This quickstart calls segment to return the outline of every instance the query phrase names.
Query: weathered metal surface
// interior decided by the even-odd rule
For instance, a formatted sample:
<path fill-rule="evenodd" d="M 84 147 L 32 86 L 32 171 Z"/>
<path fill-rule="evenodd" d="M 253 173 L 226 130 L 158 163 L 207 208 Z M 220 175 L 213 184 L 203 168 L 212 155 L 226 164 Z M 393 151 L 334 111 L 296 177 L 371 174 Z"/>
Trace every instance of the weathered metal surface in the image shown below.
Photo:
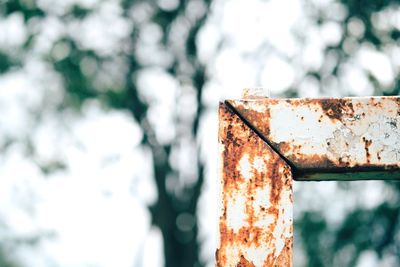
<path fill-rule="evenodd" d="M 220 191 L 219 244 L 216 254 L 216 266 L 292 266 L 293 220 L 292 178 L 291 167 L 266 143 L 235 114 L 228 109 L 225 105 L 221 103 L 219 113 L 220 122 L 219 133 L 220 163 Z"/>
<path fill-rule="evenodd" d="M 247 88 L 243 89 L 242 96 L 243 99 L 252 99 L 265 98 L 270 96 L 270 92 L 267 88 L 261 87 L 250 87 L 252 88 Z"/>
<path fill-rule="evenodd" d="M 392 179 L 400 179 L 400 97 L 371 97 L 369 98 L 356 98 L 296 99 L 274 99 L 266 98 L 235 100 L 226 101 L 241 117 L 249 125 L 253 128 L 281 155 L 296 169 L 296 179 L 321 180 Z M 339 172 L 353 172 L 347 175 L 335 175 Z"/>

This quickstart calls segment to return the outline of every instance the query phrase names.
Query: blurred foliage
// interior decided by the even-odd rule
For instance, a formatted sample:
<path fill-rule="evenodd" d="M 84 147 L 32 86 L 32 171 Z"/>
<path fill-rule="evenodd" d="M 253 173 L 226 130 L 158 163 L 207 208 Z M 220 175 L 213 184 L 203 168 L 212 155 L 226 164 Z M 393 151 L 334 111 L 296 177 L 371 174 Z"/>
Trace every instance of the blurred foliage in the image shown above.
<path fill-rule="evenodd" d="M 98 99 L 105 105 L 112 109 L 128 110 L 144 130 L 142 145 L 151 149 L 155 179 L 158 192 L 158 201 L 149 208 L 152 215 L 152 223 L 161 229 L 164 240 L 165 260 L 166 266 L 201 266 L 205 264 L 199 260 L 199 245 L 197 239 L 198 227 L 196 222 L 192 228 L 185 229 L 177 226 L 177 218 L 196 218 L 196 208 L 204 179 L 204 167 L 199 155 L 194 156 L 198 159 L 193 165 L 197 173 L 196 182 L 185 186 L 178 192 L 171 192 L 166 186 L 167 177 L 176 177 L 180 175 L 170 164 L 171 151 L 179 145 L 177 140 L 184 137 L 196 140 L 201 116 L 204 109 L 202 101 L 203 88 L 207 78 L 205 67 L 199 62 L 196 38 L 209 13 L 211 0 L 196 0 L 198 9 L 193 16 L 191 1 L 177 1 L 176 6 L 165 8 L 155 1 L 124 0 L 121 4 L 123 10 L 121 17 L 132 23 L 128 37 L 121 40 L 122 49 L 109 54 L 103 54 L 93 49 L 85 47 L 70 33 L 64 34 L 43 57 L 55 70 L 61 76 L 66 94 L 60 110 L 72 106 L 78 109 L 89 99 Z M 398 237 L 399 227 L 399 204 L 384 203 L 373 210 L 355 210 L 347 216 L 341 225 L 334 229 L 329 228 L 327 220 L 317 213 L 307 212 L 296 222 L 296 231 L 300 232 L 299 237 L 307 255 L 307 266 L 355 266 L 359 255 L 366 250 L 375 250 L 380 257 L 386 253 L 396 255 L 399 264 L 400 246 Z M 159 66 L 177 79 L 181 85 L 188 85 L 195 89 L 197 104 L 194 118 L 187 123 L 191 131 L 178 134 L 174 140 L 165 143 L 158 140 L 155 131 L 147 115 L 152 103 L 147 101 L 138 89 L 137 78 L 139 72 L 148 66 Z M 384 32 L 376 28 L 373 21 L 374 14 L 392 6 L 397 6 L 399 1 L 389 0 L 369 1 L 341 0 L 347 14 L 342 22 L 343 37 L 337 45 L 325 47 L 325 55 L 333 53 L 339 57 L 335 67 L 330 68 L 324 65 L 318 70 L 310 71 L 305 75 L 317 78 L 322 85 L 327 78 L 337 76 L 340 68 L 353 54 L 349 52 L 348 41 L 354 41 L 358 44 L 370 44 L 380 51 L 386 43 L 399 45 L 399 30 Z M 29 54 L 37 38 L 35 30 L 30 26 L 34 21 L 54 16 L 41 8 L 35 1 L 15 0 L 0 3 L 0 13 L 3 18 L 17 13 L 21 14 L 28 28 L 28 38 L 21 48 L 21 54 Z M 158 44 L 160 50 L 166 52 L 171 59 L 169 63 L 147 62 L 140 57 L 141 35 L 144 27 L 149 24 L 155 24 L 162 30 L 162 36 Z M 93 13 L 92 9 L 76 4 L 70 7 L 68 13 L 60 15 L 61 23 L 81 22 Z M 21 66 L 21 55 L 0 50 L 0 74 Z M 116 62 L 115 67 L 122 78 L 113 85 L 98 82 L 100 76 L 107 74 L 107 66 Z M 377 94 L 383 93 L 389 95 L 400 94 L 400 83 L 397 78 L 393 88 L 383 88 L 370 76 Z M 355 41 L 348 30 L 348 23 L 355 20 L 362 22 L 365 30 Z M 320 10 L 315 6 L 314 19 L 319 25 L 330 20 L 327 10 Z M 7 255 L 0 245 L 0 266 L 17 267 Z M 96 67 L 89 73 L 82 68 L 82 62 L 90 62 Z M 43 168 L 44 173 L 49 173 L 53 169 L 65 168 L 63 163 Z M 285 92 L 287 96 L 293 97 L 297 95 L 296 87 Z M 400 186 L 396 183 L 389 184 L 400 196 Z M 146 18 L 141 20 L 134 13 L 139 8 Z M 63 49 L 67 51 L 65 56 L 59 56 Z M 175 34 L 178 28 L 183 32 L 179 35 Z M 330 69 L 329 73 L 323 73 L 325 69 Z M 179 122 L 179 114 L 174 115 Z"/>
<path fill-rule="evenodd" d="M 400 241 L 398 237 L 400 232 L 400 182 L 386 182 L 387 186 L 392 188 L 396 194 L 392 203 L 383 203 L 372 209 L 359 208 L 349 213 L 340 225 L 332 227 L 324 217 L 318 212 L 305 212 L 295 222 L 295 231 L 298 235 L 297 243 L 302 244 L 307 258 L 305 266 L 311 266 L 316 267 L 325 266 L 352 267 L 356 265 L 362 253 L 368 251 L 375 251 L 380 261 L 384 256 L 391 257 L 393 266 L 400 266 Z M 340 68 L 354 57 L 357 49 L 364 45 L 370 46 L 381 52 L 385 53 L 385 45 L 399 46 L 400 42 L 398 30 L 394 29 L 389 30 L 377 28 L 375 20 L 378 13 L 391 8 L 398 10 L 400 2 L 395 0 L 370 1 L 343 0 L 339 1 L 345 6 L 345 16 L 341 23 L 343 34 L 337 45 L 325 47 L 324 55 L 328 56 L 333 53 L 338 59 L 335 66 L 327 74 L 324 70 L 328 69 L 329 62 L 325 61 L 318 72 L 311 72 L 307 74 L 317 78 L 323 91 L 325 81 L 332 77 L 338 77 Z M 375 95 L 400 95 L 400 78 L 395 76 L 393 86 L 389 87 L 382 86 L 370 72 L 368 78 L 373 85 Z M 331 20 L 326 16 L 329 11 L 317 9 L 315 19 L 320 25 Z M 355 21 L 359 22 L 364 30 L 355 38 L 349 30 L 349 24 Z M 286 95 L 290 97 L 297 96 L 296 89 L 287 91 Z M 355 42 L 356 49 L 349 49 L 349 42 Z"/>
<path fill-rule="evenodd" d="M 358 260 L 361 254 L 365 251 L 375 251 L 380 259 L 384 256 L 392 256 L 396 257 L 396 267 L 399 261 L 400 245 L 396 237 L 399 230 L 399 219 L 400 204 L 391 205 L 387 203 L 383 203 L 374 209 L 357 209 L 347 215 L 344 221 L 339 225 L 333 229 L 328 224 L 325 218 L 321 216 L 318 212 L 305 212 L 295 224 L 296 229 L 300 232 L 299 237 L 308 255 L 308 261 L 307 266 L 345 266 L 349 267 L 356 266 Z"/>
<path fill-rule="evenodd" d="M 155 1 L 133 1 L 127 0 L 122 2 L 123 12 L 122 17 L 130 21 L 134 21 L 131 12 L 138 6 L 142 5 L 145 12 L 151 14 L 149 20 L 142 25 L 134 24 L 128 38 L 123 40 L 128 50 L 119 51 L 115 54 L 104 56 L 91 49 L 85 49 L 71 36 L 65 35 L 54 44 L 52 50 L 44 57 L 62 77 L 66 95 L 63 106 L 72 106 L 79 109 L 86 100 L 96 98 L 111 108 L 128 110 L 144 130 L 142 144 L 151 149 L 154 166 L 154 172 L 158 193 L 158 201 L 149 208 L 152 215 L 152 223 L 160 228 L 164 239 L 165 259 L 166 266 L 201 266 L 199 258 L 199 249 L 197 241 L 197 225 L 187 229 L 177 227 L 177 220 L 180 215 L 185 214 L 183 218 L 195 220 L 197 203 L 203 181 L 203 164 L 199 159 L 195 165 L 198 175 L 196 183 L 186 187 L 178 194 L 168 191 L 166 184 L 167 177 L 172 175 L 179 176 L 170 165 L 169 157 L 174 146 L 179 145 L 174 141 L 162 145 L 157 139 L 154 130 L 146 116 L 149 105 L 139 93 L 135 78 L 138 72 L 147 66 L 138 60 L 136 52 L 138 46 L 140 27 L 147 23 L 156 23 L 162 30 L 162 39 L 160 45 L 162 49 L 172 54 L 174 60 L 166 70 L 174 76 L 179 76 L 196 89 L 198 104 L 195 118 L 190 122 L 192 131 L 188 135 L 195 140 L 203 107 L 200 103 L 202 95 L 202 88 L 205 82 L 205 70 L 198 61 L 195 39 L 199 30 L 204 23 L 210 4 L 207 0 L 202 2 L 204 10 L 200 10 L 199 16 L 195 18 L 187 18 L 187 12 L 189 1 L 181 1 L 171 10 L 162 9 Z M 33 1 L 8 1 L 0 6 L 3 16 L 10 16 L 16 12 L 23 14 L 24 21 L 28 24 L 35 19 L 50 16 Z M 122 58 L 125 75 L 122 82 L 114 88 L 102 88 L 103 84 L 95 85 L 95 81 L 101 74 L 98 70 L 105 64 L 111 62 L 116 58 Z M 184 19 L 188 27 L 182 51 L 173 51 L 174 49 L 170 34 L 174 24 Z M 82 21 L 94 11 L 78 5 L 73 5 L 67 14 L 62 15 L 62 22 L 66 24 L 72 21 Z M 0 51 L 0 72 L 4 72 L 16 66 L 12 58 Z M 95 62 L 97 72 L 92 75 L 87 75 L 82 69 L 81 65 L 84 60 L 90 60 Z M 31 35 L 24 47 L 28 54 L 36 37 L 34 32 L 30 32 Z M 47 174 L 54 169 L 65 168 L 61 162 L 56 165 L 46 166 L 41 169 Z M 0 266 L 16 266 L 9 262 L 6 255 L 0 254 Z M 59 48 L 68 50 L 68 55 L 64 57 L 54 56 Z"/>

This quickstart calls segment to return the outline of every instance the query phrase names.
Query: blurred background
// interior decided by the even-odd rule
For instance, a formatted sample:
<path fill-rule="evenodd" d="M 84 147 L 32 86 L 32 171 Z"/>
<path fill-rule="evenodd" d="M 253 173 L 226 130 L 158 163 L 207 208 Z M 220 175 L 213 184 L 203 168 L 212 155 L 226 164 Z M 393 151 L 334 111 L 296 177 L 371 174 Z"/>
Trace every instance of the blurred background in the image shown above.
<path fill-rule="evenodd" d="M 47 267 L 214 266 L 217 225 L 217 102 L 226 98 L 239 98 L 243 87 L 262 86 L 269 88 L 273 97 L 362 96 L 367 95 L 398 95 L 400 91 L 400 4 L 394 0 L 313 0 L 213 0 L 147 0 L 0 0 L 0 267 Z M 295 183 L 295 266 L 389 266 L 400 266 L 400 184 L 395 182 L 351 182 Z"/>

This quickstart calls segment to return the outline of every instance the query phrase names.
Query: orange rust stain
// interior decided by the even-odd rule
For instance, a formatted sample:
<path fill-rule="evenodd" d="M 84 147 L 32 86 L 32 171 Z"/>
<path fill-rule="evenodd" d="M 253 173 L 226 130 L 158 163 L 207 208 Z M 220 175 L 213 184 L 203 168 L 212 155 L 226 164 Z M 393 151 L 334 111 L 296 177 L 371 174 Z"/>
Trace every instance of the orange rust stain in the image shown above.
<path fill-rule="evenodd" d="M 280 142 L 277 146 L 278 149 L 281 153 L 286 154 L 289 152 L 294 150 L 293 144 L 289 142 Z"/>
<path fill-rule="evenodd" d="M 265 106 L 265 111 L 263 112 L 259 112 L 248 108 L 249 102 L 245 100 L 242 101 L 243 104 L 234 106 L 237 111 L 244 116 L 247 121 L 251 124 L 255 126 L 256 126 L 257 130 L 265 137 L 269 136 L 270 132 L 270 110 L 268 106 L 270 105 L 274 105 L 279 103 L 279 100 L 275 99 L 266 99 L 268 100 L 263 99 L 265 100 L 260 100 L 260 103 Z"/>
<path fill-rule="evenodd" d="M 283 185 L 282 176 L 280 172 L 280 168 L 282 165 L 282 161 L 277 161 L 270 164 L 272 165 L 270 169 L 269 170 L 269 175 L 268 175 L 271 179 L 271 186 L 270 201 L 273 206 L 277 206 L 280 200 L 280 195 L 282 191 Z"/>
<path fill-rule="evenodd" d="M 251 262 L 246 259 L 242 254 L 240 257 L 240 262 L 235 266 L 238 267 L 255 267 L 255 265 Z"/>
<path fill-rule="evenodd" d="M 292 189 L 292 176 L 290 167 L 253 131 L 243 123 L 239 117 L 233 113 L 223 104 L 220 105 L 220 118 L 219 141 L 222 148 L 222 187 L 223 192 L 222 207 L 222 212 L 219 225 L 220 233 L 220 247 L 216 252 L 217 266 L 225 266 L 229 260 L 225 252 L 231 247 L 254 247 L 259 248 L 261 244 L 267 244 L 267 246 L 273 246 L 275 238 L 272 234 L 278 220 L 281 195 L 281 191 L 287 191 Z M 246 200 L 244 213 L 246 214 L 245 223 L 239 230 L 235 231 L 228 227 L 227 219 L 227 214 L 228 202 L 233 200 L 239 192 L 244 195 Z M 262 206 L 255 210 L 254 198 L 257 190 L 266 186 L 270 187 L 270 204 L 267 208 Z M 244 178 L 240 171 L 240 161 L 245 154 L 248 158 L 251 169 L 251 178 Z M 263 228 L 255 225 L 261 218 L 273 215 L 275 222 Z M 251 165 L 256 157 L 259 159 L 264 159 L 264 169 L 258 170 Z M 240 266 L 254 266 L 252 265 L 237 265 Z M 273 252 L 270 257 L 275 258 Z M 245 263 L 241 258 L 241 264 Z M 245 189 L 243 192 L 243 185 Z"/>
<path fill-rule="evenodd" d="M 325 155 L 314 154 L 310 155 L 297 154 L 289 157 L 291 161 L 295 162 L 295 164 L 301 168 L 305 169 L 310 168 L 332 168 L 337 167 L 341 165 L 347 165 L 344 163 L 339 163 L 341 162 L 336 163 L 331 160 Z"/>
<path fill-rule="evenodd" d="M 277 258 L 273 266 L 280 266 L 291 267 L 292 265 L 292 254 L 287 252 L 292 251 L 293 243 L 291 239 L 286 239 L 285 245 L 280 254 Z"/>
<path fill-rule="evenodd" d="M 291 252 L 293 248 L 293 244 L 292 239 L 286 238 L 284 247 L 283 248 L 280 254 L 276 257 L 272 255 L 269 255 L 268 257 L 265 261 L 263 265 L 264 266 L 288 267 L 292 267 L 293 266 L 292 259 L 292 254 Z"/>
<path fill-rule="evenodd" d="M 400 116 L 400 98 L 398 97 L 399 98 L 395 98 L 395 101 L 398 107 L 397 114 L 398 115 Z"/>
<path fill-rule="evenodd" d="M 306 98 L 302 99 L 289 99 L 285 101 L 295 107 L 303 106 L 304 107 L 308 107 L 316 112 L 318 112 L 319 109 L 315 107 L 320 107 L 325 115 L 329 117 L 330 119 L 335 120 L 341 120 L 343 115 L 350 116 L 354 116 L 354 109 L 353 104 L 351 99 L 347 99 L 327 98 L 313 99 Z M 321 123 L 323 116 L 320 116 L 318 120 Z"/>
<path fill-rule="evenodd" d="M 303 146 L 299 145 L 296 145 L 292 143 L 288 142 L 281 142 L 276 145 L 277 150 L 281 152 L 284 155 L 299 168 L 325 168 L 330 167 L 347 166 L 347 163 L 338 161 L 338 163 L 331 161 L 326 155 L 312 154 L 303 154 L 301 150 Z M 330 144 L 328 141 L 328 145 Z"/>
<path fill-rule="evenodd" d="M 372 140 L 369 140 L 364 137 L 362 139 L 365 145 L 364 146 L 366 154 L 367 162 L 368 163 L 370 163 L 371 159 L 371 155 L 369 151 L 369 147 L 371 146 L 372 142 Z"/>
<path fill-rule="evenodd" d="M 281 142 L 277 144 L 276 147 L 281 153 L 285 155 L 288 154 L 301 154 L 301 151 L 302 145 L 296 145 L 292 143 L 294 142 Z"/>
<path fill-rule="evenodd" d="M 251 134 L 247 139 L 238 137 L 241 135 L 237 135 L 244 129 L 241 125 L 241 120 L 236 116 L 232 116 L 232 114 L 227 110 L 223 104 L 221 104 L 220 111 L 221 120 L 226 121 L 225 127 L 221 128 L 219 133 L 220 143 L 224 144 L 223 159 L 224 157 L 223 166 L 223 170 L 229 170 L 229 175 L 223 178 L 224 185 L 223 185 L 225 194 L 233 191 L 231 190 L 238 190 L 238 186 L 243 182 L 243 178 L 240 173 L 237 167 L 241 158 L 247 151 L 251 151 L 254 142 L 251 141 L 256 137 L 255 133 L 251 133 Z"/>
<path fill-rule="evenodd" d="M 224 220 L 221 220 L 219 224 L 220 234 L 221 250 L 223 246 L 228 244 L 233 245 L 245 245 L 249 247 L 253 245 L 258 248 L 264 240 L 265 233 L 265 229 L 260 227 L 254 226 L 244 226 L 240 228 L 238 232 L 232 231 L 234 230 L 229 228 Z"/>
<path fill-rule="evenodd" d="M 373 106 L 378 108 L 382 108 L 383 107 L 382 105 L 382 101 L 379 101 L 381 100 L 373 97 L 371 97 L 369 101 L 369 104 Z"/>
<path fill-rule="evenodd" d="M 354 110 L 353 105 L 351 100 L 347 99 L 317 99 L 319 100 L 314 100 L 320 105 L 322 109 L 325 114 L 326 115 L 333 120 L 336 120 L 341 121 L 343 115 L 352 116 L 354 115 Z"/>
<path fill-rule="evenodd" d="M 225 255 L 222 253 L 220 253 L 220 249 L 216 249 L 215 257 L 216 259 L 216 266 L 219 267 L 223 267 L 222 263 L 226 262 L 226 255 Z"/>

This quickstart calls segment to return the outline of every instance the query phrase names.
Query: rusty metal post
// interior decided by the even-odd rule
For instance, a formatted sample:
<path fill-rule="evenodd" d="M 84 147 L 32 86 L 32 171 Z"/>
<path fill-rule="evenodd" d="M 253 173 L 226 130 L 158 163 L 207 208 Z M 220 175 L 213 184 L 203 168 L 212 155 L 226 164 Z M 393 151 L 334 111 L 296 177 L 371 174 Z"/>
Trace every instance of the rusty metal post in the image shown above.
<path fill-rule="evenodd" d="M 400 97 L 340 98 L 300 99 L 273 99 L 257 95 L 262 91 L 256 90 L 257 96 L 245 91 L 246 99 L 228 100 L 220 104 L 219 116 L 220 124 L 219 128 L 221 203 L 219 222 L 219 244 L 216 254 L 217 266 L 292 266 L 293 220 L 292 179 L 307 181 L 338 180 L 363 180 L 367 179 L 382 180 L 400 180 Z"/>
<path fill-rule="evenodd" d="M 220 157 L 221 203 L 219 223 L 220 234 L 219 241 L 219 246 L 216 253 L 217 266 L 292 266 L 293 223 L 292 176 L 290 166 L 266 143 L 235 114 L 225 105 L 221 103 L 219 112 L 220 120 L 219 137 Z"/>

